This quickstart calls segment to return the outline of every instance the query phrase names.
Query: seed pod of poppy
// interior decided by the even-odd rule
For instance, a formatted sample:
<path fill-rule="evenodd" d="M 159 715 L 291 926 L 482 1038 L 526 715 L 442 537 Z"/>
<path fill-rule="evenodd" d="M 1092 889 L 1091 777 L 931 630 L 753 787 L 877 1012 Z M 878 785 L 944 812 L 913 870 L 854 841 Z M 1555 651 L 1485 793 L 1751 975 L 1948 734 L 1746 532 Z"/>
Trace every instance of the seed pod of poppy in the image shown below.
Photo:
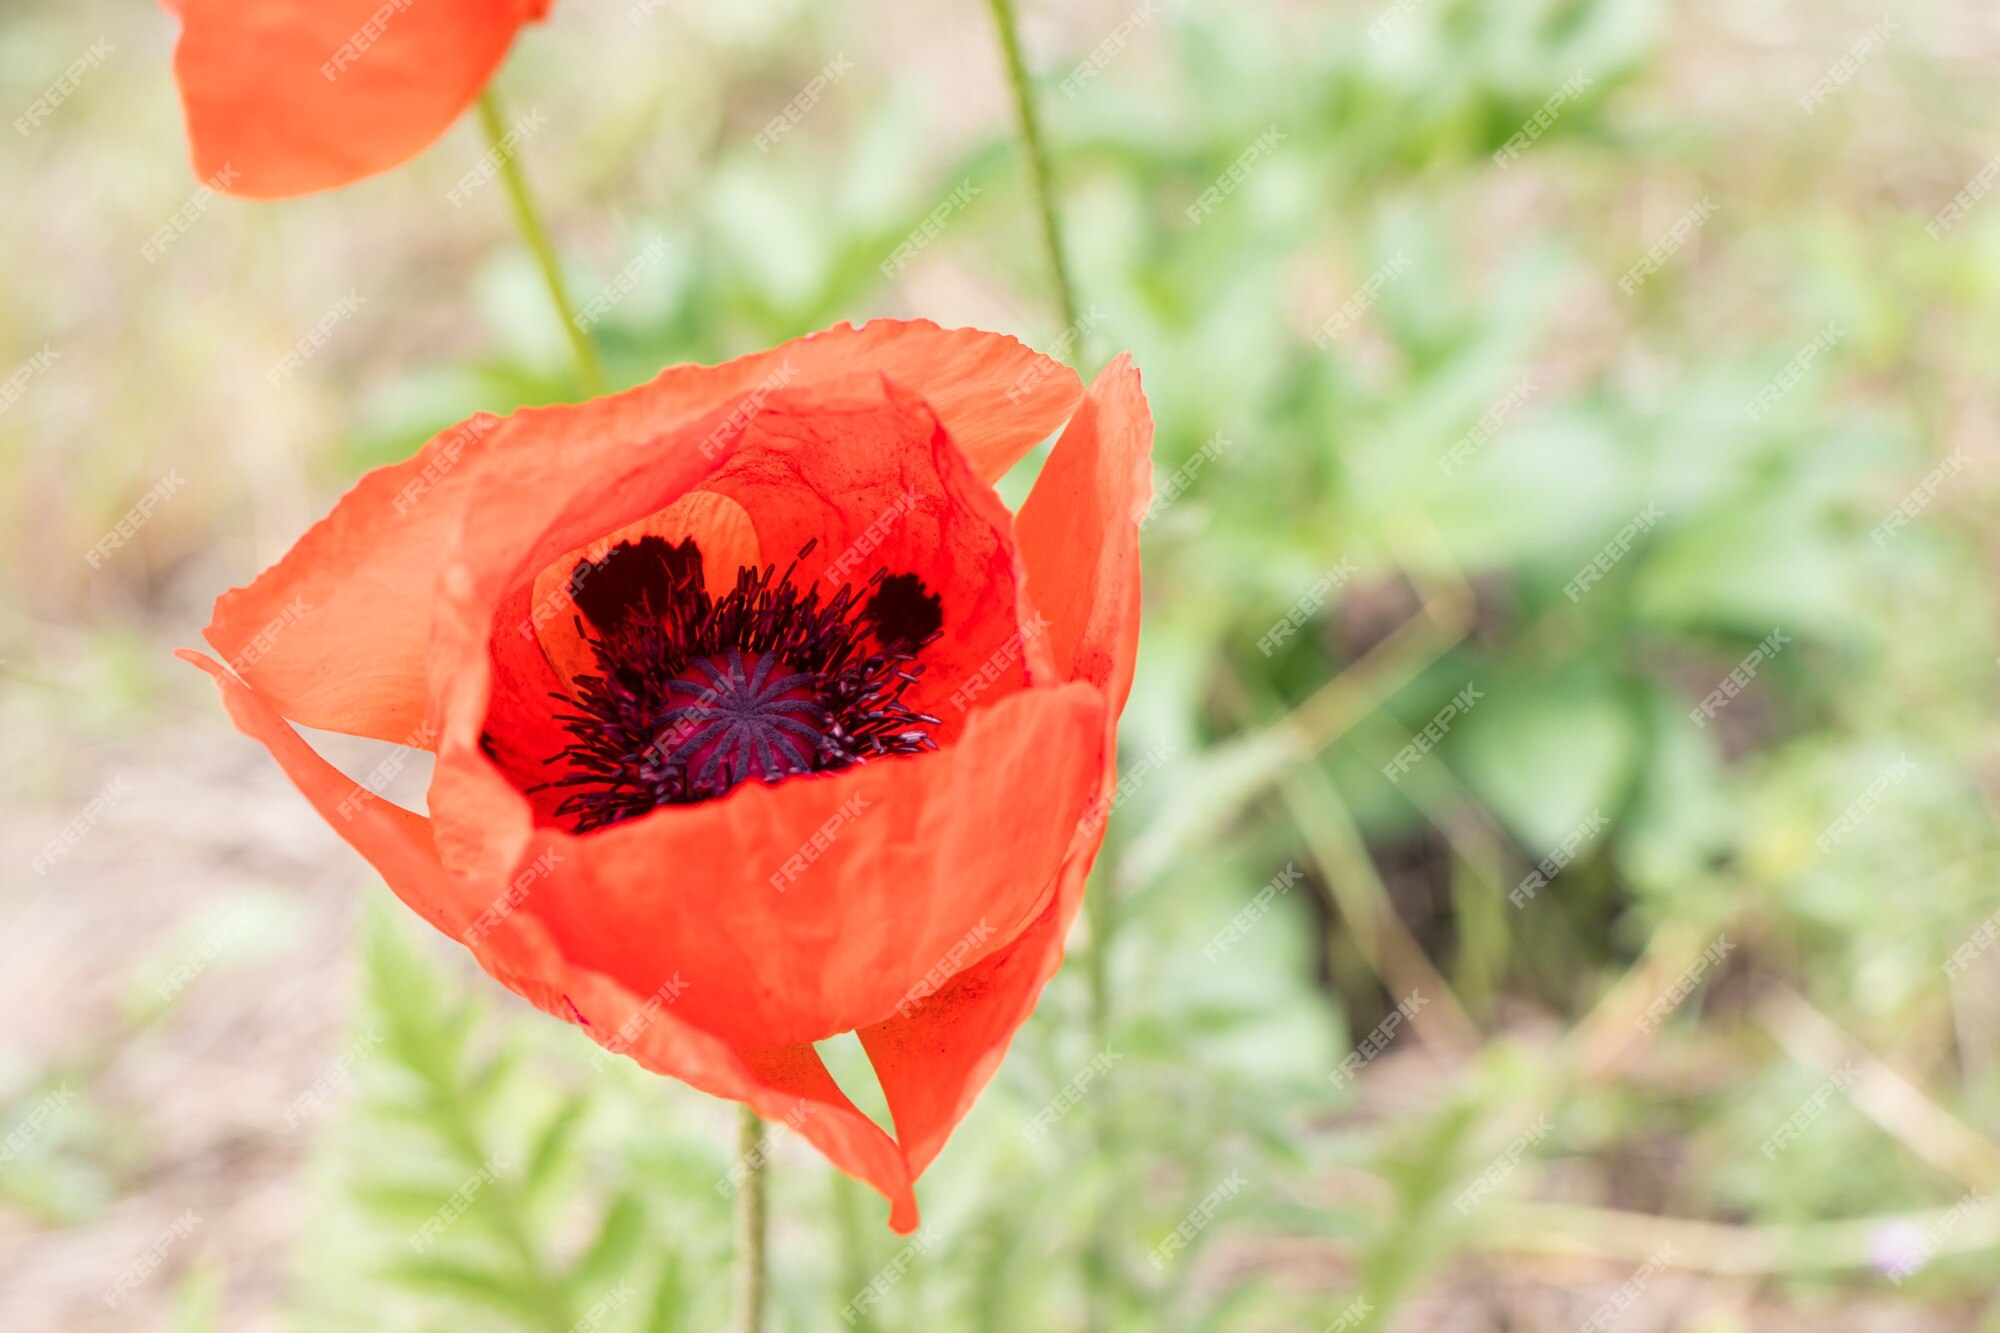
<path fill-rule="evenodd" d="M 916 321 L 842 326 L 716 367 L 682 366 L 616 396 L 461 422 L 405 462 L 371 472 L 264 575 L 220 598 L 206 636 L 228 667 L 196 651 L 240 730 L 262 742 L 330 824 L 374 865 L 398 896 L 513 991 L 646 1067 L 791 1123 L 837 1165 L 883 1192 L 898 1231 L 916 1226 L 913 1186 L 991 1075 L 1059 960 L 1111 807 L 1117 719 L 1130 689 L 1139 618 L 1138 527 L 1150 498 L 1151 417 L 1129 356 L 1116 358 L 1085 393 L 1075 373 L 1006 337 Z M 289 723 L 426 746 L 437 754 L 425 816 L 395 806 L 326 763 Z M 892 1139 L 841 1093 L 811 1043 L 856 1031 L 895 1117 Z M 1060 425 L 1061 435 L 1021 512 L 1009 514 L 991 483 Z"/>

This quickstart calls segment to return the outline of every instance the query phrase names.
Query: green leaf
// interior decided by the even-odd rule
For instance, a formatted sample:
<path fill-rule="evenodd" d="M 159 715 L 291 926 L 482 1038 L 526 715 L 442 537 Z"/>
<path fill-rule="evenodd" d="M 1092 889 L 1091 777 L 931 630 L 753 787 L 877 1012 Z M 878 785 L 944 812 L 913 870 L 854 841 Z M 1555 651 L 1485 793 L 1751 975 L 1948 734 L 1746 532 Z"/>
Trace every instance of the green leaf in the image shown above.
<path fill-rule="evenodd" d="M 489 1307 L 514 1316 L 525 1325 L 531 1323 L 537 1299 L 531 1289 L 515 1276 L 467 1261 L 436 1256 L 396 1262 L 384 1270 L 386 1276 L 407 1287 Z"/>
<path fill-rule="evenodd" d="M 630 1261 L 646 1231 L 647 1214 L 639 1196 L 631 1191 L 623 1191 L 608 1206 L 600 1223 L 596 1237 L 572 1269 L 571 1285 L 581 1292 L 592 1292 L 609 1285 Z"/>
<path fill-rule="evenodd" d="M 537 1137 L 529 1154 L 522 1184 L 523 1196 L 532 1201 L 553 1181 L 565 1160 L 569 1146 L 592 1106 L 587 1094 L 579 1092 L 567 1100 L 553 1115 Z"/>
<path fill-rule="evenodd" d="M 428 1183 L 402 1179 L 364 1179 L 350 1185 L 349 1192 L 357 1202 L 381 1219 L 402 1224 L 420 1224 L 437 1215 L 441 1207 L 459 1187 L 457 1183 Z M 479 1209 L 469 1209 L 463 1220 L 477 1220 Z"/>
<path fill-rule="evenodd" d="M 1473 791 L 1508 827 L 1523 847 L 1538 857 L 1600 812 L 1613 819 L 1632 778 L 1639 745 L 1639 726 L 1632 709 L 1609 673 L 1583 665 L 1543 677 L 1508 676 L 1473 681 L 1485 695 L 1454 725 L 1448 741 L 1451 760 Z"/>
<path fill-rule="evenodd" d="M 682 1326 L 681 1313 L 689 1303 L 691 1293 L 685 1281 L 679 1256 L 669 1251 L 658 1263 L 659 1274 L 643 1327 L 645 1333 L 672 1333 Z"/>
<path fill-rule="evenodd" d="M 497 1052 L 464 1080 L 463 1086 L 465 1102 L 472 1114 L 478 1116 L 488 1113 L 505 1093 L 509 1085 L 510 1076 L 520 1066 L 521 1052 L 517 1046 L 508 1045 Z"/>

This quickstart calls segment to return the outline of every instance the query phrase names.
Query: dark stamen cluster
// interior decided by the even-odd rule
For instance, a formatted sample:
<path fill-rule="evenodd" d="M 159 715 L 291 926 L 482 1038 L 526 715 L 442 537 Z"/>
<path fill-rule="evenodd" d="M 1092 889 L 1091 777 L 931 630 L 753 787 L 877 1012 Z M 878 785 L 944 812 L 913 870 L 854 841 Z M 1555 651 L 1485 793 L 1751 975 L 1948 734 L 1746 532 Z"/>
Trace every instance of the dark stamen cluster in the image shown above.
<path fill-rule="evenodd" d="M 734 586 L 718 598 L 705 591 L 701 555 L 691 540 L 676 545 L 650 536 L 615 546 L 601 561 L 579 563 L 569 579 L 579 632 L 592 650 L 597 670 L 574 678 L 572 694 L 554 696 L 577 711 L 556 714 L 574 740 L 550 760 L 566 772 L 542 786 L 569 790 L 555 814 L 579 833 L 635 817 L 658 806 L 712 800 L 753 777 L 770 783 L 798 774 L 839 770 L 870 759 L 935 748 L 928 729 L 940 719 L 914 711 L 901 697 L 923 669 L 915 654 L 938 634 L 940 601 L 914 576 L 877 574 L 866 585 L 846 585 L 823 602 L 816 586 L 801 591 L 791 580 L 797 566 L 740 569 Z"/>

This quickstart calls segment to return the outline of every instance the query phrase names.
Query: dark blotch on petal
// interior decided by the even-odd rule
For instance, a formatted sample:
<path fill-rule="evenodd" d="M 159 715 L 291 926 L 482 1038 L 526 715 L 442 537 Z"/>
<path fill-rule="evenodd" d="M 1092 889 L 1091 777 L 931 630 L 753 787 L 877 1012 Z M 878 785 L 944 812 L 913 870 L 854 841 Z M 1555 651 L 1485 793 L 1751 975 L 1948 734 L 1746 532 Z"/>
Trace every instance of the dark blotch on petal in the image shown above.
<path fill-rule="evenodd" d="M 589 620 L 601 630 L 608 630 L 647 606 L 662 611 L 669 603 L 669 591 L 676 585 L 690 582 L 699 587 L 703 578 L 702 555 L 691 537 L 676 545 L 658 536 L 645 536 L 637 542 L 620 542 L 597 561 L 581 561 L 570 574 L 569 596 Z"/>
<path fill-rule="evenodd" d="M 885 649 L 894 652 L 914 652 L 939 632 L 943 622 L 941 598 L 927 591 L 919 576 L 904 573 L 884 577 L 866 605 L 865 616 L 873 625 L 877 639 Z"/>

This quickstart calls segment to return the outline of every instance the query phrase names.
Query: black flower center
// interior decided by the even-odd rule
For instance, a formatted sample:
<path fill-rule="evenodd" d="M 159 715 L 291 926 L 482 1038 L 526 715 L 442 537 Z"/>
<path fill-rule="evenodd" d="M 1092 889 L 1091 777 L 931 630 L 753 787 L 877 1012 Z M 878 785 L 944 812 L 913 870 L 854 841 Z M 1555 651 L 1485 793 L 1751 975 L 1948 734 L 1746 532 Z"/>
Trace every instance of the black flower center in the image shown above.
<path fill-rule="evenodd" d="M 569 790 L 555 814 L 578 832 L 619 822 L 663 805 L 712 800 L 753 777 L 772 783 L 797 774 L 835 771 L 874 758 L 935 748 L 929 730 L 940 720 L 912 709 L 901 697 L 923 670 L 916 654 L 936 638 L 942 624 L 941 602 L 915 575 L 878 573 L 865 584 L 844 586 L 824 601 L 817 586 L 800 589 L 792 580 L 797 567 L 740 568 L 734 586 L 719 598 L 707 594 L 699 548 L 648 537 L 614 546 L 601 560 L 577 564 L 568 582 L 580 634 L 592 650 L 596 671 L 575 677 L 571 694 L 555 696 L 575 710 L 556 715 L 572 742 L 548 760 L 563 773 L 541 786 Z"/>

